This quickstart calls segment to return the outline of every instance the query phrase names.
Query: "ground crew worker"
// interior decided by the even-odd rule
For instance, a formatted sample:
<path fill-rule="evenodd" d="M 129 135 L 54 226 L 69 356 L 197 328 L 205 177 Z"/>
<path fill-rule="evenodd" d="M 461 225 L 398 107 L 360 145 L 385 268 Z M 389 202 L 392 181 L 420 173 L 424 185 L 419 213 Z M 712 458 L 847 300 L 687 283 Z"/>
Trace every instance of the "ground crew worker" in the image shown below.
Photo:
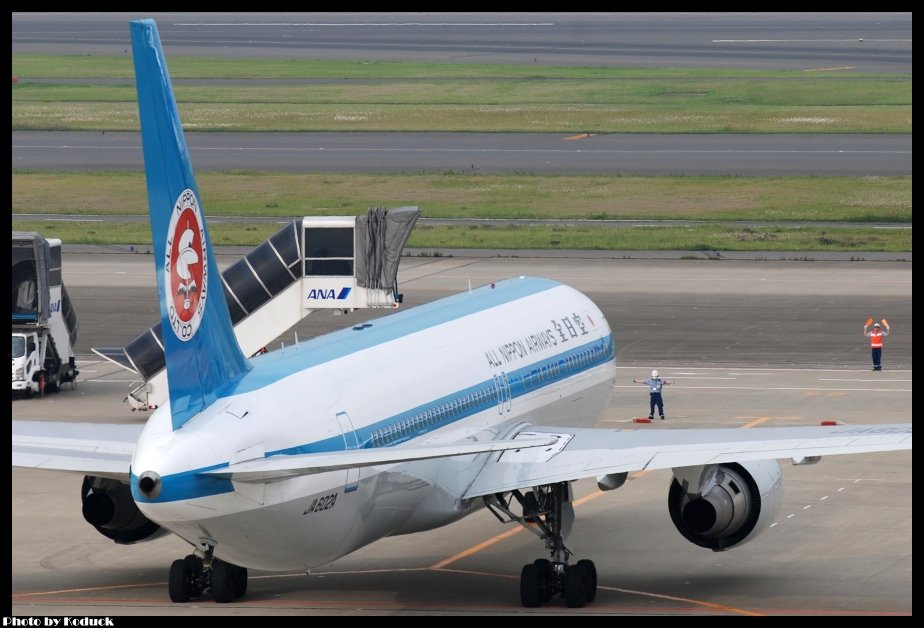
<path fill-rule="evenodd" d="M 663 379 L 659 378 L 659 373 L 657 369 L 651 371 L 651 377 L 644 380 L 633 379 L 634 383 L 648 384 L 650 393 L 650 412 L 648 418 L 653 419 L 656 405 L 658 409 L 661 421 L 665 419 L 662 392 L 662 386 L 669 384 L 674 384 L 673 380 Z"/>
<path fill-rule="evenodd" d="M 883 338 L 889 335 L 890 329 L 887 319 L 882 319 L 882 323 L 885 327 L 884 332 L 880 323 L 873 324 L 872 330 L 868 331 L 867 330 L 874 319 L 869 318 L 864 327 L 864 335 L 870 338 L 872 359 L 873 367 L 873 371 L 882 371 L 881 359 L 883 343 Z"/>

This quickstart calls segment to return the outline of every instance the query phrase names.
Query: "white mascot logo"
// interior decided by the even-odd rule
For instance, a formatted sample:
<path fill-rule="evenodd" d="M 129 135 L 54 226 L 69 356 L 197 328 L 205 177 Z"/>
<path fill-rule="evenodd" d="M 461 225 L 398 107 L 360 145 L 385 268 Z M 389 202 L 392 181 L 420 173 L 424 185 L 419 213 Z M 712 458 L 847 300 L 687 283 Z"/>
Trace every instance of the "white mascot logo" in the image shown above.
<path fill-rule="evenodd" d="M 173 209 L 167 235 L 164 270 L 168 315 L 170 326 L 177 338 L 184 342 L 189 340 L 195 335 L 201 321 L 206 302 L 208 278 L 208 263 L 202 215 L 194 192 L 187 188 L 180 195 Z"/>

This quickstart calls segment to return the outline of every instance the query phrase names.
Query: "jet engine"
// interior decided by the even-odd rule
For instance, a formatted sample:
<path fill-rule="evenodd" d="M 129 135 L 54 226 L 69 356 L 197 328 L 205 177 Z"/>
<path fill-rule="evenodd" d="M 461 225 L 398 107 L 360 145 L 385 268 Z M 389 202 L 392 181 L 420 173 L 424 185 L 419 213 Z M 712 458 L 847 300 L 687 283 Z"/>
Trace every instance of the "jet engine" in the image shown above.
<path fill-rule="evenodd" d="M 92 525 L 102 534 L 119 544 L 130 544 L 156 538 L 166 533 L 160 526 L 144 516 L 137 507 L 128 484 L 117 480 L 92 476 L 85 476 L 81 489 L 82 511 L 85 520 Z"/>
<path fill-rule="evenodd" d="M 779 465 L 774 459 L 748 462 L 677 468 L 669 491 L 668 506 L 671 518 L 678 531 L 690 542 L 713 551 L 723 551 L 751 540 L 772 523 L 779 511 L 782 501 L 782 473 Z"/>

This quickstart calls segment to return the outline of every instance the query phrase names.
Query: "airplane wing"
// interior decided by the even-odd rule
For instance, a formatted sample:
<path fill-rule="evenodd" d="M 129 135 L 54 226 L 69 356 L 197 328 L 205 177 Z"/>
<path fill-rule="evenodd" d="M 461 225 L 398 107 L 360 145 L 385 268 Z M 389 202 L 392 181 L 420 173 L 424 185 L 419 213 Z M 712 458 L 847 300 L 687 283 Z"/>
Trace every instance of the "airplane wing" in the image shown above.
<path fill-rule="evenodd" d="M 620 430 L 529 427 L 514 438 L 532 439 L 546 435 L 557 435 L 557 444 L 550 447 L 507 451 L 487 462 L 462 497 L 470 498 L 564 481 L 617 473 L 733 462 L 787 458 L 799 459 L 815 456 L 912 449 L 912 424 L 890 425 L 856 425 L 739 429 L 718 429 Z"/>
<path fill-rule="evenodd" d="M 77 473 L 127 481 L 129 477 L 131 460 L 143 426 L 139 424 L 99 424 L 31 421 L 12 421 L 12 466 L 43 469 Z"/>
<path fill-rule="evenodd" d="M 298 476 L 344 469 L 390 464 L 437 458 L 493 452 L 499 452 L 551 446 L 559 439 L 553 434 L 540 434 L 529 437 L 523 436 L 515 440 L 483 441 L 473 443 L 421 446 L 409 446 L 353 450 L 297 455 L 279 455 L 232 464 L 227 467 L 202 472 L 206 475 L 228 478 L 234 481 L 260 483 Z"/>

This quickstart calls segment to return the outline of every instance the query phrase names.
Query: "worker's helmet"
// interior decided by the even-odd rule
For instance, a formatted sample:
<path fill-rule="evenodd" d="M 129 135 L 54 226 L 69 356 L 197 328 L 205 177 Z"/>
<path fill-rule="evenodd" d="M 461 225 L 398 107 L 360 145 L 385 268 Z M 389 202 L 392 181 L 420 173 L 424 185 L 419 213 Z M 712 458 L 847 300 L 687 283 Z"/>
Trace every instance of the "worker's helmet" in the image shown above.
<path fill-rule="evenodd" d="M 655 378 L 659 377 L 659 373 L 657 369 L 651 371 L 651 377 Z"/>
<path fill-rule="evenodd" d="M 879 328 L 881 327 L 879 323 L 875 323 L 874 326 L 874 328 Z"/>

